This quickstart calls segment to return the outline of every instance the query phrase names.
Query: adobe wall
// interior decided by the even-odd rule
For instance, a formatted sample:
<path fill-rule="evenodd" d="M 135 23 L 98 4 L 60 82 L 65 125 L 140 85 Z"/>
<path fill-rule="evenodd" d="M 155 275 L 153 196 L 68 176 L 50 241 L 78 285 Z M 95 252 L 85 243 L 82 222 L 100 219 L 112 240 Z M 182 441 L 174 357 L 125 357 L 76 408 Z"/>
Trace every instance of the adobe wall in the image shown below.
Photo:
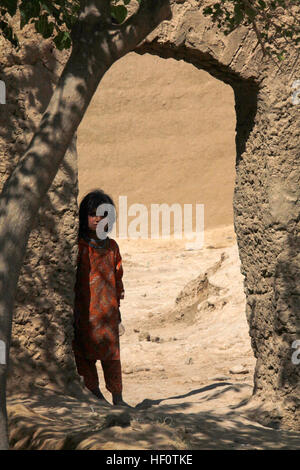
<path fill-rule="evenodd" d="M 50 385 L 60 389 L 76 388 L 77 378 L 71 349 L 72 329 L 72 307 L 73 303 L 74 267 L 77 254 L 76 249 L 77 221 L 77 161 L 76 138 L 72 143 L 39 212 L 34 229 L 31 234 L 24 263 L 19 280 L 13 324 L 8 390 L 23 391 L 34 385 L 41 386 Z M 32 26 L 27 26 L 18 35 L 23 46 L 18 54 L 1 36 L 1 56 L 0 79 L 6 83 L 6 105 L 0 105 L 0 190 L 29 143 L 42 114 L 48 103 L 57 80 L 70 52 L 54 51 L 49 41 L 39 41 Z M 16 18 L 14 22 L 17 28 Z"/>

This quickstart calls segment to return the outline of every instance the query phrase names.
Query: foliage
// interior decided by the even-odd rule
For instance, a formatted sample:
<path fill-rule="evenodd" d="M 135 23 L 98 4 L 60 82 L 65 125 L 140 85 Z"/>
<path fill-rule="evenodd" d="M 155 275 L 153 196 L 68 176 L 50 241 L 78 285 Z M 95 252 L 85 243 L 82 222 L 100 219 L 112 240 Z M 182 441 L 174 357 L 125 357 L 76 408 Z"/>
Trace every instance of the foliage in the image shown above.
<path fill-rule="evenodd" d="M 286 52 L 285 46 L 289 43 L 296 47 L 300 46 L 300 0 L 221 0 L 209 2 L 203 9 L 203 14 L 212 18 L 225 35 L 229 34 L 241 25 L 250 26 L 254 29 L 259 43 L 266 55 L 275 54 L 279 60 L 283 59 Z M 15 48 L 19 49 L 20 45 L 17 36 L 9 22 L 9 16 L 13 17 L 19 9 L 20 17 L 20 26 L 21 30 L 26 24 L 34 23 L 36 31 L 44 38 L 53 37 L 53 41 L 59 50 L 70 48 L 72 41 L 70 35 L 71 28 L 77 19 L 80 7 L 80 0 L 0 0 L 0 31 L 4 37 L 12 43 Z M 111 16 L 114 23 L 121 24 L 128 16 L 128 6 L 132 0 L 111 0 Z M 202 4 L 204 0 L 199 0 L 199 8 Z M 144 0 L 135 0 L 140 3 Z"/>
<path fill-rule="evenodd" d="M 17 36 L 9 22 L 9 16 L 14 17 L 19 9 L 20 17 L 20 30 L 27 24 L 34 23 L 36 31 L 45 39 L 50 37 L 54 34 L 53 40 L 58 50 L 69 49 L 71 45 L 71 41 L 70 32 L 73 25 L 77 20 L 80 8 L 80 0 L 24 0 L 20 1 L 16 0 L 0 0 L 0 32 L 17 50 L 21 47 Z M 126 19 L 128 12 L 127 6 L 132 0 L 111 0 L 111 15 L 116 23 L 121 23 Z M 138 0 L 139 4 L 142 1 Z"/>
<path fill-rule="evenodd" d="M 300 45 L 300 0 L 221 0 L 211 5 L 206 6 L 203 10 L 204 16 L 210 16 L 226 36 L 241 25 L 252 26 L 256 34 L 258 41 L 266 55 L 275 54 L 279 60 L 283 60 L 286 51 L 285 47 L 288 43 L 296 47 Z"/>

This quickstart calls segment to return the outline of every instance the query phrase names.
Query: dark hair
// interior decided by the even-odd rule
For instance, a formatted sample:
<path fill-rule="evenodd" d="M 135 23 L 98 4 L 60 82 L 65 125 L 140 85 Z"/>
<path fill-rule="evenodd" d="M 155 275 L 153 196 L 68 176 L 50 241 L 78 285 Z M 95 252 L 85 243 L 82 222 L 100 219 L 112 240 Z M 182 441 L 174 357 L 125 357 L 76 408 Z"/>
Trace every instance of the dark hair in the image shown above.
<path fill-rule="evenodd" d="M 79 208 L 79 228 L 78 239 L 88 234 L 88 215 L 95 211 L 100 204 L 111 204 L 115 209 L 115 205 L 111 197 L 102 190 L 101 189 L 97 189 L 90 192 L 81 200 Z M 116 220 L 115 211 L 109 211 L 109 214 L 105 210 L 104 216 L 109 215 L 109 221 L 111 228 Z"/>

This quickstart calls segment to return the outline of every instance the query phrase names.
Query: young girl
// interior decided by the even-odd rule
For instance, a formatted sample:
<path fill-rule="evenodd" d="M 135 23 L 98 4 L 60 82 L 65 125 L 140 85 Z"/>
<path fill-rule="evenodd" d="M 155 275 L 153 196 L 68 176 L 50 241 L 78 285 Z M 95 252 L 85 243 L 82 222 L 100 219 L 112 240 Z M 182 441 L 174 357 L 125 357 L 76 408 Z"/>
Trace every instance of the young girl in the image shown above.
<path fill-rule="evenodd" d="M 109 204 L 114 207 L 112 199 L 101 190 L 95 190 L 86 195 L 80 204 L 79 213 L 78 255 L 75 291 L 74 316 L 74 339 L 72 343 L 78 373 L 83 377 L 85 385 L 102 403 L 107 403 L 99 387 L 99 382 L 96 367 L 96 361 L 100 360 L 102 365 L 106 387 L 112 394 L 113 405 L 127 405 L 122 399 L 122 383 L 119 338 L 119 325 L 121 321 L 120 308 L 120 299 L 124 298 L 122 259 L 116 241 L 107 236 L 103 240 L 98 237 L 96 231 L 97 225 L 102 218 L 109 214 L 111 223 L 115 222 L 114 212 L 111 218 L 111 211 L 103 216 L 96 216 L 96 209 L 103 204 Z M 108 232 L 108 224 L 103 231 Z"/>

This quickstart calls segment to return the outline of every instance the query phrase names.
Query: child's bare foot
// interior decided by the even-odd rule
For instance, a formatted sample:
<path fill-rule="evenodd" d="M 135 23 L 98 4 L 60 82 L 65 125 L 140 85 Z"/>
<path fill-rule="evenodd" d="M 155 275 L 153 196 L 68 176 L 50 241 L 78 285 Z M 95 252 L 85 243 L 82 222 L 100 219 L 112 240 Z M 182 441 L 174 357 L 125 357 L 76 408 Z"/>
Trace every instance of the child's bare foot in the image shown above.
<path fill-rule="evenodd" d="M 130 405 L 129 405 L 123 400 L 122 395 L 122 394 L 113 394 L 113 404 L 117 406 L 122 406 L 129 407 L 130 409 Z"/>
<path fill-rule="evenodd" d="M 111 404 L 107 401 L 102 393 L 99 388 L 97 388 L 90 391 L 98 398 L 98 399 L 100 403 L 98 404 L 104 404 L 109 405 Z"/>

